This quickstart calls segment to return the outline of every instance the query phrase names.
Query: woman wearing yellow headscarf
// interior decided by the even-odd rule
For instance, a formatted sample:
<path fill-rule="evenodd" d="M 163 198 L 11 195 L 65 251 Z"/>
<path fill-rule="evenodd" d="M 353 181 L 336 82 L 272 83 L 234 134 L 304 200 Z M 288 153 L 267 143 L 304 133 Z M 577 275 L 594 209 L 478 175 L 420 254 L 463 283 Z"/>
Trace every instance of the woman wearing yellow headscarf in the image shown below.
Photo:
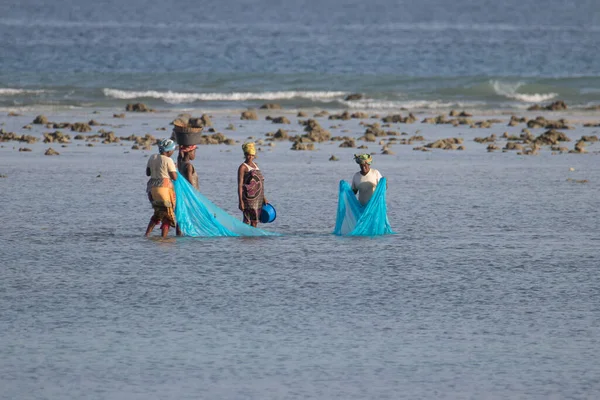
<path fill-rule="evenodd" d="M 353 192 L 358 195 L 359 203 L 364 206 L 368 203 L 372 196 L 379 181 L 382 177 L 381 173 L 378 170 L 371 168 L 372 158 L 371 154 L 362 154 L 356 155 L 355 153 L 354 158 L 356 163 L 360 165 L 360 171 L 355 174 L 353 178 L 351 187 Z"/>
<path fill-rule="evenodd" d="M 259 220 L 263 204 L 269 204 L 264 195 L 264 178 L 258 166 L 254 161 L 256 154 L 255 144 L 251 142 L 241 145 L 244 153 L 245 161 L 238 167 L 238 188 L 239 208 L 243 213 L 243 222 L 252 226 L 256 227 Z"/>

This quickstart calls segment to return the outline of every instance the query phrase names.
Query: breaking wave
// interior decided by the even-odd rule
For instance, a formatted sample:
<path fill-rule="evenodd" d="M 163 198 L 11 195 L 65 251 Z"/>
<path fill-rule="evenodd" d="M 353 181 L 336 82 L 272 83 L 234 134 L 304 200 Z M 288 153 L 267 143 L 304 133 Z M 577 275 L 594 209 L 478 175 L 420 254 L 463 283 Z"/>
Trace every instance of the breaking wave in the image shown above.
<path fill-rule="evenodd" d="M 269 100 L 304 99 L 315 101 L 326 101 L 344 96 L 348 93 L 339 91 L 287 91 L 265 92 L 244 92 L 222 93 L 187 93 L 167 91 L 130 91 L 106 88 L 102 90 L 105 96 L 118 99 L 136 99 L 149 98 L 160 99 L 168 103 L 174 104 L 187 103 L 197 101 L 235 101 L 258 100 Z"/>
<path fill-rule="evenodd" d="M 11 96 L 25 94 L 38 94 L 46 92 L 43 90 L 30 90 L 24 89 L 4 88 L 0 88 L 0 96 L 2 95 L 7 96 Z"/>
<path fill-rule="evenodd" d="M 490 81 L 495 93 L 508 98 L 530 103 L 535 103 L 542 102 L 550 100 L 554 98 L 559 94 L 556 93 L 539 93 L 529 94 L 517 93 L 517 90 L 525 84 L 523 82 L 513 83 L 506 83 L 498 81 Z"/>

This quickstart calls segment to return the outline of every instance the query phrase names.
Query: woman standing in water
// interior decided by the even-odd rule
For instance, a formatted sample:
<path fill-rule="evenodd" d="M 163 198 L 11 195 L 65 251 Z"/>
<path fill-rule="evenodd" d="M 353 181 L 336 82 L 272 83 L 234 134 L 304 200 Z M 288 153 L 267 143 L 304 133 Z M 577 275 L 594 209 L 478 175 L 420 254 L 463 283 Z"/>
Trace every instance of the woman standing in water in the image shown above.
<path fill-rule="evenodd" d="M 199 190 L 199 185 L 198 176 L 196 171 L 191 161 L 195 160 L 197 146 L 195 145 L 183 146 L 185 145 L 179 145 L 179 152 L 177 164 L 180 174 L 185 177 L 188 182 L 197 190 Z"/>
<path fill-rule="evenodd" d="M 263 204 L 269 204 L 264 195 L 264 178 L 258 166 L 254 161 L 256 152 L 254 143 L 245 143 L 242 147 L 245 157 L 245 161 L 238 167 L 238 188 L 239 208 L 243 213 L 243 222 L 256 228 L 259 219 Z"/>
<path fill-rule="evenodd" d="M 167 237 L 170 227 L 176 226 L 176 222 L 174 210 L 176 201 L 175 193 L 173 183 L 177 178 L 177 170 L 171 157 L 175 151 L 176 145 L 174 141 L 169 139 L 163 139 L 158 144 L 159 150 L 159 154 L 155 154 L 150 157 L 147 164 L 146 173 L 150 178 L 147 184 L 147 194 L 154 210 L 154 214 L 150 220 L 145 235 L 147 238 L 149 236 L 156 225 L 162 222 L 161 228 L 162 238 Z"/>
<path fill-rule="evenodd" d="M 354 158 L 356 163 L 360 165 L 360 170 L 353 176 L 351 188 L 354 194 L 358 194 L 359 203 L 364 206 L 369 202 L 382 176 L 378 170 L 371 168 L 372 158 L 371 154 L 364 154 L 356 155 L 355 153 Z"/>

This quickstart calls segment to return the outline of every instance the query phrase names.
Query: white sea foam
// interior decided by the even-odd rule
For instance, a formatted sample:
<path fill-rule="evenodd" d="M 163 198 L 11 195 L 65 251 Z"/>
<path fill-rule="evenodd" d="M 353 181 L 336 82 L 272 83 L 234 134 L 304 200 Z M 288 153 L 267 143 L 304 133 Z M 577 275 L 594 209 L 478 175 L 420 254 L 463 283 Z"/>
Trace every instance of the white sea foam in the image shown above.
<path fill-rule="evenodd" d="M 24 89 L 4 88 L 0 88 L 0 96 L 12 96 L 22 94 L 38 94 L 46 92 L 43 90 L 30 90 Z"/>
<path fill-rule="evenodd" d="M 252 92 L 212 93 L 187 93 L 167 91 L 130 91 L 106 88 L 103 91 L 105 96 L 120 99 L 125 99 L 150 98 L 161 99 L 168 103 L 175 104 L 197 101 L 235 101 L 258 100 L 283 100 L 297 98 L 302 98 L 317 101 L 325 101 L 346 95 L 346 92 L 336 91 L 290 91 L 260 92 L 256 93 Z"/>
<path fill-rule="evenodd" d="M 393 110 L 404 109 L 408 110 L 437 109 L 445 109 L 454 107 L 459 108 L 475 108 L 485 106 L 486 102 L 451 102 L 435 100 L 392 101 L 365 99 L 355 101 L 339 101 L 343 104 L 352 109 L 388 110 Z"/>
<path fill-rule="evenodd" d="M 523 82 L 511 83 L 502 82 L 498 81 L 490 81 L 490 85 L 491 84 L 496 94 L 509 98 L 514 99 L 525 102 L 532 103 L 547 101 L 554 98 L 559 94 L 556 93 L 543 93 L 527 94 L 517 93 L 517 90 L 525 84 Z"/>

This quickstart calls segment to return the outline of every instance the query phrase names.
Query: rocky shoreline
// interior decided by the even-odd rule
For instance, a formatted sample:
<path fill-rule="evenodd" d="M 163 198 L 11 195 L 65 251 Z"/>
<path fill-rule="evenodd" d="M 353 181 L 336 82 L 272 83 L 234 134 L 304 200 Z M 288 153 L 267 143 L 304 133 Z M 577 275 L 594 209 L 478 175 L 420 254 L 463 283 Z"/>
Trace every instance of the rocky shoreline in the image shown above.
<path fill-rule="evenodd" d="M 531 107 L 527 114 L 487 118 L 462 110 L 451 110 L 445 114 L 432 115 L 412 113 L 369 113 L 361 111 L 332 113 L 323 110 L 315 112 L 305 110 L 287 111 L 277 104 L 269 103 L 259 108 L 239 111 L 239 115 L 203 113 L 195 117 L 187 112 L 169 118 L 141 103 L 128 104 L 124 113 L 112 113 L 111 120 L 118 119 L 120 123 L 110 123 L 108 115 L 100 118 L 97 111 L 91 112 L 90 119 L 84 122 L 53 122 L 54 117 L 39 114 L 20 128 L 8 130 L 4 126 L 9 119 L 28 117 L 12 112 L 0 119 L 0 147 L 8 147 L 12 141 L 24 146 L 13 148 L 21 153 L 34 150 L 26 146 L 40 142 L 51 146 L 43 150 L 45 155 L 60 155 L 54 147 L 114 145 L 128 146 L 130 151 L 150 151 L 159 139 L 168 135 L 175 136 L 172 132 L 174 124 L 193 127 L 202 132 L 198 145 L 235 145 L 247 140 L 254 140 L 260 149 L 288 143 L 290 151 L 317 151 L 320 145 L 326 143 L 342 148 L 353 148 L 375 154 L 394 155 L 397 146 L 412 146 L 412 150 L 427 152 L 439 150 L 465 150 L 468 146 L 488 152 L 515 152 L 519 155 L 536 155 L 547 150 L 553 154 L 599 154 L 600 146 L 593 146 L 599 141 L 600 119 L 585 121 L 568 119 L 567 105 L 560 101 L 549 105 Z M 157 123 L 152 133 L 136 134 L 120 134 L 132 129 L 126 122 L 134 115 L 154 115 L 150 121 Z M 471 133 L 481 129 L 492 132 L 483 136 Z M 429 134 L 422 133 L 433 125 L 435 133 Z M 151 122 L 141 122 L 146 131 Z M 437 132 L 445 134 L 457 133 L 441 138 Z M 240 137 L 245 131 L 253 134 Z M 566 131 L 575 131 L 568 136 Z"/>

